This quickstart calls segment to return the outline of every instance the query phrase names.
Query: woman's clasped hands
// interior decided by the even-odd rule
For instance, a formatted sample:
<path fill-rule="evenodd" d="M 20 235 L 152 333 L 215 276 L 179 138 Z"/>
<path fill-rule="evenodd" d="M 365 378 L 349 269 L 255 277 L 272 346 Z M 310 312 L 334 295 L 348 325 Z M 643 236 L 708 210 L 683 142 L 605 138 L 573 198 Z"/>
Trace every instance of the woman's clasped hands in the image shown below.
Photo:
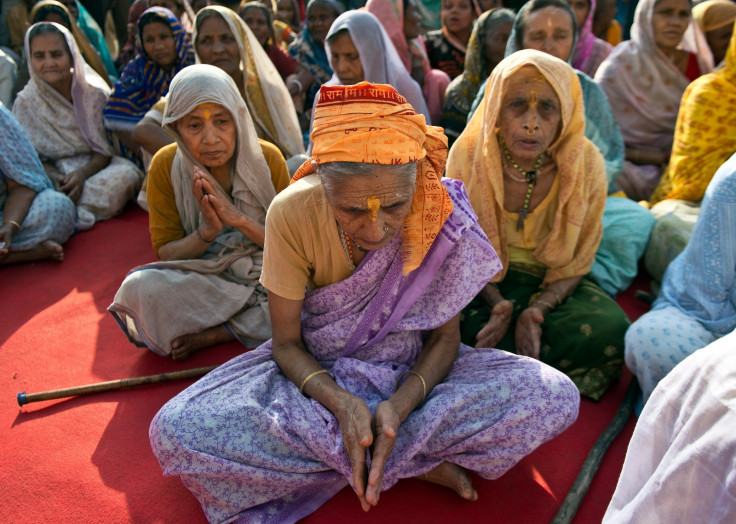
<path fill-rule="evenodd" d="M 394 447 L 401 422 L 399 414 L 390 400 L 381 402 L 372 417 L 368 407 L 363 400 L 350 394 L 343 402 L 337 417 L 341 429 L 344 446 L 351 462 L 353 486 L 364 511 L 369 511 L 371 507 L 377 505 L 380 496 L 385 465 Z M 367 466 L 366 449 L 370 450 L 370 470 Z"/>

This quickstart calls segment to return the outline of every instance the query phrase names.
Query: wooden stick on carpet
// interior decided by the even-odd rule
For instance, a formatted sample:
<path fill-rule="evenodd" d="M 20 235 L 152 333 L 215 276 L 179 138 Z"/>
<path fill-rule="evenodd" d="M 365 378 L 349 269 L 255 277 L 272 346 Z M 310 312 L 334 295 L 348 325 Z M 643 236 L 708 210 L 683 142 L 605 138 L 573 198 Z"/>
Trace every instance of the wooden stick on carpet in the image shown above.
<path fill-rule="evenodd" d="M 623 400 L 612 422 L 604 431 L 596 442 L 587 457 L 573 485 L 554 518 L 551 524 L 568 524 L 572 521 L 589 488 L 593 478 L 599 467 L 605 453 L 610 445 L 623 429 L 634 409 L 640 390 L 637 379 L 633 377 L 628 387 Z"/>
<path fill-rule="evenodd" d="M 83 395 L 100 392 L 124 389 L 138 386 L 183 379 L 200 377 L 219 367 L 215 365 L 172 372 L 110 381 L 37 393 L 28 395 L 24 392 L 18 393 L 17 400 L 19 406 L 34 402 Z"/>

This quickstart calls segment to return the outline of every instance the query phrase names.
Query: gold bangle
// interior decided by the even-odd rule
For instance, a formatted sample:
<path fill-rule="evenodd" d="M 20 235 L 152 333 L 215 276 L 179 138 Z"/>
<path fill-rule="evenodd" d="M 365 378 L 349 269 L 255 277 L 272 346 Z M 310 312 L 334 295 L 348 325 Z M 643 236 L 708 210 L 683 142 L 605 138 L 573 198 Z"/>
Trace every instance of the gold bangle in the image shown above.
<path fill-rule="evenodd" d="M 422 384 L 423 388 L 423 394 L 422 403 L 426 399 L 427 391 L 426 382 L 422 375 L 417 372 L 411 370 L 405 372 L 399 376 L 396 383 L 395 390 L 398 390 L 402 379 L 409 374 L 414 375 L 419 378 Z"/>
<path fill-rule="evenodd" d="M 329 370 L 325 369 L 321 369 L 314 372 L 308 375 L 302 382 L 299 388 L 299 392 L 303 395 L 303 390 L 308 381 L 320 374 L 327 373 L 334 381 L 335 377 Z"/>
<path fill-rule="evenodd" d="M 541 299 L 537 298 L 532 304 L 532 306 L 535 304 L 541 304 L 546 307 L 550 310 L 550 312 L 554 310 L 556 308 L 549 303 Z"/>
<path fill-rule="evenodd" d="M 7 223 L 14 225 L 17 229 L 19 232 L 22 228 L 21 226 L 18 222 L 14 220 L 8 220 Z"/>
<path fill-rule="evenodd" d="M 548 287 L 545 291 L 549 292 L 554 295 L 556 302 L 557 300 L 557 305 L 558 305 L 562 304 L 562 300 L 559 294 L 553 289 Z"/>

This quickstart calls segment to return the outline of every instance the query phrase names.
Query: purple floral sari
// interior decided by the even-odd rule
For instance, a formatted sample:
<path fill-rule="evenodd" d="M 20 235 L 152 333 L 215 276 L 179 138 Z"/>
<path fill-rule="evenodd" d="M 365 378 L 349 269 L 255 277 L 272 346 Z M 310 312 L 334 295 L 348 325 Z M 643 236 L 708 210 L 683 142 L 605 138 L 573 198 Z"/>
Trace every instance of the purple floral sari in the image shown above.
<path fill-rule="evenodd" d="M 210 522 L 293 522 L 309 514 L 347 485 L 353 474 L 336 418 L 317 401 L 304 397 L 273 361 L 269 342 L 230 361 L 190 387 L 166 404 L 155 418 L 150 431 L 152 446 L 166 475 L 180 475 L 184 484 L 197 496 Z M 500 261 L 479 226 L 461 182 L 443 180 L 454 202 L 454 210 L 419 268 L 402 277 L 399 234 L 389 245 L 366 256 L 354 274 L 344 281 L 311 292 L 305 297 L 302 334 L 308 349 L 325 368 L 332 370 L 340 386 L 365 400 L 371 411 L 393 394 L 397 377 L 413 366 L 428 331 L 443 325 L 460 312 L 500 268 Z M 396 445 L 385 466 L 383 489 L 390 489 L 398 480 L 424 474 L 447 460 L 487 478 L 497 478 L 545 441 L 565 430 L 576 419 L 579 400 L 577 389 L 564 375 L 537 361 L 492 349 L 475 349 L 462 345 L 451 371 L 399 428 Z"/>

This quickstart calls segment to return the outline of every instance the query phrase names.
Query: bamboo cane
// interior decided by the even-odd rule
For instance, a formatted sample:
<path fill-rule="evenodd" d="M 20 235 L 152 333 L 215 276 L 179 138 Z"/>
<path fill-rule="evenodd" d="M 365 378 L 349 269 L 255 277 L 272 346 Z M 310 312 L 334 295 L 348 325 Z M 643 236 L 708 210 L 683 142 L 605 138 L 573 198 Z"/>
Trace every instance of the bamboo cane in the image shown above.
<path fill-rule="evenodd" d="M 215 365 L 158 374 L 110 381 L 74 387 L 65 388 L 37 393 L 29 394 L 25 392 L 18 393 L 17 400 L 19 406 L 34 402 L 83 395 L 100 392 L 117 390 L 175 380 L 200 377 L 219 367 Z"/>

